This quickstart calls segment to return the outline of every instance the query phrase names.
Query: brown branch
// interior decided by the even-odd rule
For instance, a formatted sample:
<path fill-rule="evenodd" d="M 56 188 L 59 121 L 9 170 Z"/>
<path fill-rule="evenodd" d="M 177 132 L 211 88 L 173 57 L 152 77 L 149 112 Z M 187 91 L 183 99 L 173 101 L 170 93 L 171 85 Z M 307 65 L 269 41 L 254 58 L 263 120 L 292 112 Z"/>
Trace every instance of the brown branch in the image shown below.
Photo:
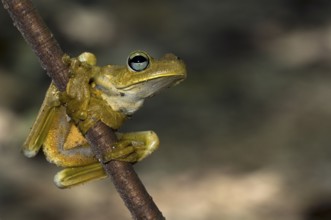
<path fill-rule="evenodd" d="M 49 30 L 36 10 L 30 0 L 2 0 L 4 7 L 8 12 L 17 28 L 21 33 L 28 44 L 30 45 L 40 61 L 41 65 L 47 72 L 60 91 L 64 91 L 68 80 L 68 68 L 62 61 L 63 52 L 53 35 Z M 103 165 L 105 170 L 112 180 L 116 188 L 132 215 L 133 219 L 139 219 L 150 220 L 155 219 L 160 220 L 165 219 L 148 193 L 130 163 L 116 161 L 112 161 Z M 94 127 L 88 130 L 86 137 L 90 144 L 97 158 L 101 159 L 104 151 L 112 145 L 117 140 L 113 130 L 101 122 L 98 122 Z"/>

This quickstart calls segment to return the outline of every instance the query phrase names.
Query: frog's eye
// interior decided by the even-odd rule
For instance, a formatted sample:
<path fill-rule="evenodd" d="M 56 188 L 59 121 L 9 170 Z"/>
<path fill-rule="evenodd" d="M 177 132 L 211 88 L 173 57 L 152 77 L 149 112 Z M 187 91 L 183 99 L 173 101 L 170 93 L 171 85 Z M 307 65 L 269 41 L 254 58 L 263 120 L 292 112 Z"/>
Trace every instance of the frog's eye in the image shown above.
<path fill-rule="evenodd" d="M 145 70 L 148 67 L 149 63 L 149 57 L 146 53 L 142 52 L 134 52 L 129 56 L 128 61 L 128 65 L 130 69 L 137 72 Z"/>

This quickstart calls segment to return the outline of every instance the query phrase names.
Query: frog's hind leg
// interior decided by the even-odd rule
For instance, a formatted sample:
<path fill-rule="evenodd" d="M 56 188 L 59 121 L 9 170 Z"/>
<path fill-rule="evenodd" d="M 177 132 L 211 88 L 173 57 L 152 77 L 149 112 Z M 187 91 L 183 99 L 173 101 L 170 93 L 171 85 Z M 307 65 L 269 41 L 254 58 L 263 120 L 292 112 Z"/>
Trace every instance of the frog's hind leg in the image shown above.
<path fill-rule="evenodd" d="M 75 125 L 71 120 L 68 120 L 65 107 L 61 106 L 56 111 L 46 137 L 43 144 L 43 150 L 47 160 L 50 162 L 62 167 L 79 167 L 88 165 L 97 162 L 88 142 Z"/>
<path fill-rule="evenodd" d="M 58 172 L 54 177 L 54 182 L 58 188 L 66 188 L 87 182 L 91 180 L 95 180 L 104 178 L 107 176 L 101 164 L 99 163 L 94 163 L 94 164 L 78 167 L 66 168 Z"/>
<path fill-rule="evenodd" d="M 111 160 L 116 160 L 125 161 L 133 163 L 139 161 L 143 159 L 157 149 L 159 144 L 159 140 L 156 134 L 152 131 L 143 131 L 143 132 L 117 133 L 118 141 L 115 145 L 111 152 L 107 153 L 104 159 L 104 163 Z M 83 166 L 66 168 L 62 170 L 55 175 L 54 180 L 55 184 L 60 188 L 66 188 L 83 183 L 96 179 L 101 179 L 107 177 L 102 166 L 100 163 L 94 163 L 92 164 Z"/>
<path fill-rule="evenodd" d="M 57 107 L 60 105 L 58 91 L 54 84 L 52 82 L 47 92 L 42 105 L 40 109 L 36 120 L 23 146 L 23 151 L 24 155 L 28 157 L 32 157 L 36 155 L 40 149 L 46 138 L 50 127 L 53 121 L 54 116 L 56 112 Z"/>

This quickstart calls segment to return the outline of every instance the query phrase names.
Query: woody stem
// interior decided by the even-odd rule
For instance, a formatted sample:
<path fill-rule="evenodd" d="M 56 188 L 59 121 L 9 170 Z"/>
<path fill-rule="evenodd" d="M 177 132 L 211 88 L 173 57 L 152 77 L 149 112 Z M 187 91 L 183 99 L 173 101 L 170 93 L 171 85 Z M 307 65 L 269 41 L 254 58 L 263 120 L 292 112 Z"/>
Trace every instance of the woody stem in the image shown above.
<path fill-rule="evenodd" d="M 32 48 L 34 52 L 38 57 L 42 67 L 52 79 L 54 83 L 60 91 L 64 91 L 68 80 L 68 67 L 61 61 L 64 54 L 58 43 L 35 8 L 30 0 L 2 0 L 4 7 L 8 12 L 12 19 L 14 24 L 21 33 L 25 40 Z M 112 161 L 102 165 L 111 179 L 117 190 L 127 207 L 130 211 L 133 219 L 139 219 L 150 220 L 154 219 L 161 220 L 165 219 L 160 211 L 146 190 L 130 163 L 116 161 Z M 98 159 L 101 159 L 105 151 L 117 140 L 113 130 L 100 121 L 95 126 L 89 129 L 85 135 Z"/>

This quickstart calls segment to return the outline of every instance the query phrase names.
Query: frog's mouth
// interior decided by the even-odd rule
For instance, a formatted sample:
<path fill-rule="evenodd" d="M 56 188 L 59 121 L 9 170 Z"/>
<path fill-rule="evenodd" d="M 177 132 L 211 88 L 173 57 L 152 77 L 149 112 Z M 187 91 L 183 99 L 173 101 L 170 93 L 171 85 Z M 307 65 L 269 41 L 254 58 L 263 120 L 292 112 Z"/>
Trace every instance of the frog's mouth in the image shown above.
<path fill-rule="evenodd" d="M 165 88 L 174 86 L 186 78 L 182 76 L 177 74 L 176 75 L 165 77 L 157 77 L 133 84 L 129 86 L 120 89 L 116 87 L 116 92 L 112 94 L 109 93 L 110 90 L 106 90 L 98 85 L 98 89 L 104 92 L 102 96 L 115 111 L 120 111 L 127 115 L 130 115 L 140 108 L 143 103 L 145 98 L 150 97 L 156 94 L 161 91 Z"/>
<path fill-rule="evenodd" d="M 157 77 L 151 78 L 142 82 L 138 82 L 134 84 L 124 88 L 118 89 L 119 90 L 126 95 L 136 96 L 138 98 L 146 98 L 154 95 L 158 93 L 164 89 L 167 88 L 174 86 L 178 84 L 184 80 L 186 75 L 185 74 L 179 74 L 166 76 L 164 75 Z"/>

